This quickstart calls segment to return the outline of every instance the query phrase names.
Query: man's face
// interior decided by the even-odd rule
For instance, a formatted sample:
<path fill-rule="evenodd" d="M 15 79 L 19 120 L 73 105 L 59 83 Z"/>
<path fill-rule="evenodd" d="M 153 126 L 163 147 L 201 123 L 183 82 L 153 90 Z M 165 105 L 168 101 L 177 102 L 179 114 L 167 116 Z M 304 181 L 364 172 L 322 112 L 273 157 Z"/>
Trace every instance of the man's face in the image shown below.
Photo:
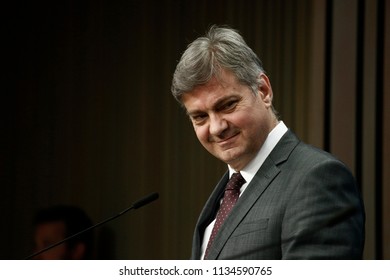
<path fill-rule="evenodd" d="M 59 221 L 57 222 L 49 222 L 37 225 L 35 231 L 35 241 L 36 251 L 39 251 L 62 240 L 66 237 L 65 234 L 65 226 L 64 222 Z M 66 244 L 64 243 L 38 255 L 37 258 L 39 259 L 50 260 L 48 259 L 54 260 L 69 259 L 70 257 L 69 251 Z"/>
<path fill-rule="evenodd" d="M 269 133 L 277 123 L 277 121 L 272 112 L 272 90 L 268 78 L 263 74 L 260 75 L 261 83 L 255 96 L 250 87 L 240 84 L 232 73 L 228 71 L 223 71 L 219 79 L 213 78 L 206 84 L 197 87 L 192 91 L 185 93 L 182 97 L 182 101 L 192 122 L 197 136 L 202 145 L 213 155 L 228 164 L 237 171 L 241 170 L 254 158 L 264 142 Z"/>

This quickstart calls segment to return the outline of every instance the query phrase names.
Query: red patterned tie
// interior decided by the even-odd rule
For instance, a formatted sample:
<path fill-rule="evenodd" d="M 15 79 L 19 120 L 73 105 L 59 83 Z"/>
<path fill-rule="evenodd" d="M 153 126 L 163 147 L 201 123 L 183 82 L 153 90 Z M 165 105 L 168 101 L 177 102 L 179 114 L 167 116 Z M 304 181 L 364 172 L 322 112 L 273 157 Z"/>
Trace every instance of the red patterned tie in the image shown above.
<path fill-rule="evenodd" d="M 216 219 L 206 250 L 204 258 L 206 260 L 212 243 L 220 228 L 230 212 L 236 203 L 239 197 L 241 187 L 246 181 L 239 172 L 233 174 L 228 182 L 226 186 L 224 195 L 222 203 L 219 209 L 217 214 Z"/>

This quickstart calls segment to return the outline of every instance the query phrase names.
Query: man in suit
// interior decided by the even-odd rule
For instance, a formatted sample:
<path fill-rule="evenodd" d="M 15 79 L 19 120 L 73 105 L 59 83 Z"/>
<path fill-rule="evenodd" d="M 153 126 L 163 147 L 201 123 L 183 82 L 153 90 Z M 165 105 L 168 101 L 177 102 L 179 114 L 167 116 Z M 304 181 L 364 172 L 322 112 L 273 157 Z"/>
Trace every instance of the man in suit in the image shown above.
<path fill-rule="evenodd" d="M 228 165 L 228 170 L 218 183 L 202 210 L 194 233 L 191 259 L 361 259 L 364 243 L 364 210 L 362 201 L 353 177 L 346 166 L 329 154 L 301 142 L 279 118 L 272 104 L 273 94 L 272 87 L 259 59 L 247 45 L 239 33 L 231 28 L 212 26 L 205 37 L 200 37 L 190 44 L 182 56 L 175 71 L 172 84 L 172 94 L 184 107 L 191 120 L 198 139 L 210 153 Z M 227 183 L 234 172 L 236 180 L 234 184 Z"/>

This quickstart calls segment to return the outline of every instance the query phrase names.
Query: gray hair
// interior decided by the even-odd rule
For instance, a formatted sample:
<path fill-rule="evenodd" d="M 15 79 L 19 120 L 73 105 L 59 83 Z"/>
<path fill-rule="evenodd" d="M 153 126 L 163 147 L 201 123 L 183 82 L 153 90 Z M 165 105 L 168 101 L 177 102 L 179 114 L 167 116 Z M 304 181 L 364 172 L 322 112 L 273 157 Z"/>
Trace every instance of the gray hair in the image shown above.
<path fill-rule="evenodd" d="M 188 45 L 179 62 L 174 73 L 171 89 L 173 95 L 180 103 L 182 94 L 191 91 L 197 86 L 205 84 L 213 77 L 219 77 L 219 74 L 222 69 L 229 70 L 235 75 L 239 82 L 250 87 L 256 92 L 259 82 L 259 75 L 264 72 L 261 61 L 253 51 L 246 43 L 243 38 L 236 30 L 226 27 L 219 27 L 215 25 L 210 28 L 205 37 L 200 37 Z"/>

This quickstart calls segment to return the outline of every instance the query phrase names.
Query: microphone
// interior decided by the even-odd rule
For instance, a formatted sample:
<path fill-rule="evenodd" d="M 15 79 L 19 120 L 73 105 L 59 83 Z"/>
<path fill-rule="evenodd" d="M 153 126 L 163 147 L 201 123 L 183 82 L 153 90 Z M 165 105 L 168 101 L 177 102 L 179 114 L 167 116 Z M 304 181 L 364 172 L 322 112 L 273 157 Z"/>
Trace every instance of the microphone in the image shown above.
<path fill-rule="evenodd" d="M 159 197 L 159 194 L 155 192 L 151 194 L 143 198 L 142 198 L 135 202 L 133 204 L 130 208 L 137 209 L 146 205 L 155 200 Z M 123 212 L 126 212 L 131 209 L 128 209 Z"/>
<path fill-rule="evenodd" d="M 256 247 L 255 248 L 242 253 L 232 255 L 225 259 L 236 259 L 245 255 L 253 253 L 257 251 L 262 250 L 271 249 L 285 243 L 296 240 L 304 240 L 319 231 L 327 227 L 330 227 L 336 225 L 350 217 L 356 213 L 358 209 L 354 206 L 350 206 L 341 210 L 331 218 L 319 224 L 313 228 L 305 231 L 297 235 L 285 239 L 280 242 L 276 242 Z"/>
<path fill-rule="evenodd" d="M 121 216 L 127 212 L 131 210 L 134 210 L 144 206 L 152 202 L 157 199 L 158 199 L 159 195 L 156 191 L 140 199 L 135 202 L 129 207 L 120 212 L 113 216 L 96 224 L 89 227 L 66 238 L 43 249 L 37 252 L 32 254 L 26 258 L 24 259 L 28 260 L 33 258 L 44 252 L 45 252 L 70 240 L 84 233 L 100 226 L 104 224 Z"/>

